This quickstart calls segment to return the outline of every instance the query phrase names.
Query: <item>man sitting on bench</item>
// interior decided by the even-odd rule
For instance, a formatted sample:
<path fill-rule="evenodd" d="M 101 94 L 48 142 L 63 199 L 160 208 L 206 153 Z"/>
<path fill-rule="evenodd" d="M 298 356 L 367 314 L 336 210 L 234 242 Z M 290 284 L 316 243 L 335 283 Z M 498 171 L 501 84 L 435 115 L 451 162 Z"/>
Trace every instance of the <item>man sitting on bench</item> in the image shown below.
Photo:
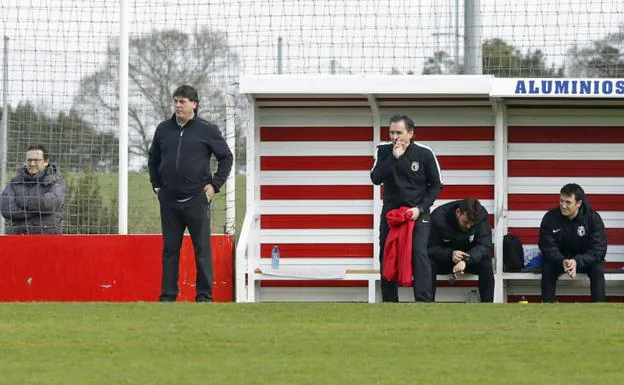
<path fill-rule="evenodd" d="M 429 256 L 432 262 L 433 290 L 435 296 L 437 274 L 461 274 L 465 271 L 479 276 L 479 292 L 481 302 L 493 302 L 494 288 L 494 279 L 492 261 L 492 231 L 488 219 L 488 214 L 477 199 L 467 197 L 467 199 L 450 202 L 435 209 L 431 215 L 431 228 L 428 249 Z"/>
<path fill-rule="evenodd" d="M 591 302 L 605 302 L 605 292 L 604 261 L 607 248 L 607 243 L 604 223 L 598 213 L 592 210 L 583 190 L 578 184 L 566 184 L 560 191 L 559 207 L 548 211 L 544 216 L 540 225 L 539 248 L 544 258 L 541 281 L 541 293 L 543 302 L 555 302 L 556 296 L 556 284 L 559 276 L 564 273 L 571 277 L 575 277 L 577 272 L 586 273 L 590 278 Z"/>

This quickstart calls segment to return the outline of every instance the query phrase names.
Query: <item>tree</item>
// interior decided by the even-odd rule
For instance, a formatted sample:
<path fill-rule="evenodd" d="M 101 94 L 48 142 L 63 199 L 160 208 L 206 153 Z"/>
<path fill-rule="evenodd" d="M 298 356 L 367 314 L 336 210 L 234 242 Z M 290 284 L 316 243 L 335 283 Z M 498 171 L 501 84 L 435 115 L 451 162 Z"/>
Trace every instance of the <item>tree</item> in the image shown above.
<path fill-rule="evenodd" d="M 562 77 L 564 73 L 563 67 L 557 68 L 553 65 L 547 66 L 544 53 L 538 49 L 534 51 L 529 50 L 524 54 L 513 46 L 501 39 L 495 38 L 486 41 L 482 47 L 482 56 L 483 74 L 491 74 L 497 77 Z"/>
<path fill-rule="evenodd" d="M 206 117 L 222 127 L 225 119 L 225 94 L 229 88 L 228 79 L 238 74 L 238 57 L 230 47 L 224 34 L 206 29 L 197 32 L 187 33 L 175 30 L 155 31 L 147 35 L 130 38 L 129 45 L 129 145 L 131 154 L 146 157 L 157 122 L 170 118 L 172 113 L 172 93 L 179 85 L 188 84 L 197 88 L 200 96 L 200 111 L 207 112 Z M 89 119 L 96 121 L 108 121 L 116 124 L 118 119 L 119 103 L 118 87 L 119 83 L 119 48 L 117 40 L 110 42 L 106 55 L 106 60 L 100 69 L 82 79 L 79 96 L 75 98 L 75 104 L 83 111 L 90 111 Z"/>
<path fill-rule="evenodd" d="M 117 215 L 117 200 L 115 195 L 107 205 L 104 201 L 101 194 L 100 183 L 95 173 L 87 172 L 74 177 L 66 178 L 66 192 L 64 226 L 64 233 L 69 234 L 112 234 L 117 233 L 118 224 Z"/>
<path fill-rule="evenodd" d="M 460 73 L 456 65 L 456 61 L 444 50 L 435 52 L 433 57 L 426 58 L 422 74 L 426 75 L 433 74 L 455 74 Z"/>
<path fill-rule="evenodd" d="M 485 41 L 482 46 L 482 73 L 495 75 L 497 77 L 562 77 L 564 73 L 563 67 L 557 68 L 553 65 L 549 67 L 546 63 L 546 59 L 544 53 L 538 49 L 534 51 L 528 51 L 524 54 L 513 46 L 500 39 L 496 38 Z M 456 60 L 444 51 L 436 51 L 432 57 L 428 57 L 425 61 L 422 74 L 459 74 L 463 73 L 463 67 L 461 64 L 457 65 Z"/>
<path fill-rule="evenodd" d="M 106 133 L 98 131 L 88 124 L 73 110 L 68 113 L 61 112 L 54 118 L 36 110 L 30 102 L 23 102 L 13 109 L 9 109 L 9 122 L 7 150 L 7 168 L 9 173 L 22 167 L 26 148 L 30 145 L 39 143 L 43 144 L 48 148 L 52 162 L 59 166 L 62 172 L 77 171 L 109 171 L 117 168 L 118 141 L 112 133 Z"/>
<path fill-rule="evenodd" d="M 594 77 L 617 78 L 624 77 L 624 26 L 622 26 L 619 32 L 610 34 L 604 38 L 593 42 L 587 47 L 572 46 L 568 51 L 568 71 L 571 77 Z"/>

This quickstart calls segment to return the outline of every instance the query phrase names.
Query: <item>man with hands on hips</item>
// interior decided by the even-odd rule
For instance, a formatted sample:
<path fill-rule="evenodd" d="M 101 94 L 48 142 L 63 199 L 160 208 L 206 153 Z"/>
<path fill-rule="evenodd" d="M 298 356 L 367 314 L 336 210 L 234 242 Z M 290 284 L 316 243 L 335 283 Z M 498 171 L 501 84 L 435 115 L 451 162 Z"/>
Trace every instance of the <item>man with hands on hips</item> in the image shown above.
<path fill-rule="evenodd" d="M 185 229 L 188 228 L 194 247 L 197 271 L 196 284 L 196 302 L 212 302 L 212 252 L 210 242 L 210 218 L 209 208 L 211 200 L 224 183 L 231 170 L 233 159 L 232 154 L 217 126 L 197 116 L 199 98 L 196 90 L 192 86 L 184 85 L 176 89 L 173 95 L 175 112 L 171 119 L 161 122 L 157 128 L 150 148 L 148 164 L 151 184 L 159 199 L 163 237 L 162 272 L 162 281 L 160 301 L 165 302 L 176 301 L 178 293 L 178 281 L 179 255 Z M 210 170 L 210 159 L 214 154 L 218 163 L 216 173 L 212 174 Z"/>
<path fill-rule="evenodd" d="M 433 302 L 431 278 L 431 266 L 427 251 L 430 226 L 429 209 L 440 193 L 442 188 L 441 174 L 438 162 L 432 150 L 428 147 L 413 141 L 415 132 L 413 120 L 408 115 L 395 115 L 390 118 L 389 133 L 391 142 L 377 145 L 374 164 L 371 173 L 371 179 L 374 185 L 383 184 L 384 196 L 380 225 L 380 259 L 383 270 L 383 251 L 389 231 L 386 215 L 389 211 L 401 207 L 409 207 L 415 224 L 412 236 L 412 263 L 414 299 L 418 302 Z M 396 282 L 389 282 L 384 279 L 382 270 L 381 277 L 382 300 L 386 302 L 398 302 L 398 287 Z"/>

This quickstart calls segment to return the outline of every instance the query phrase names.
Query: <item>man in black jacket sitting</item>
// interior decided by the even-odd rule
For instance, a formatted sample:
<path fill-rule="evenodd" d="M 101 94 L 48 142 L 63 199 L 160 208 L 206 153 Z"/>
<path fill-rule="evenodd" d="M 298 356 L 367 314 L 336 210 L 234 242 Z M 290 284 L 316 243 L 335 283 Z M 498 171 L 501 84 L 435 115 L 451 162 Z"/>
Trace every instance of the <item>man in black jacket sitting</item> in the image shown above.
<path fill-rule="evenodd" d="M 591 298 L 593 302 L 604 302 L 606 297 L 605 288 L 604 263 L 607 247 L 606 233 L 604 224 L 599 214 L 591 208 L 583 190 L 577 183 L 564 185 L 560 191 L 559 207 L 552 209 L 545 214 L 540 225 L 539 248 L 544 258 L 542 270 L 541 287 L 543 302 L 555 302 L 556 284 L 559 276 L 564 273 L 571 277 L 575 277 L 577 272 L 586 273 L 590 279 Z"/>
<path fill-rule="evenodd" d="M 435 209 L 431 215 L 431 228 L 428 249 L 429 257 L 432 261 L 433 289 L 435 295 L 437 274 L 460 274 L 468 272 L 479 276 L 479 293 L 481 302 L 493 302 L 494 290 L 494 279 L 492 261 L 493 246 L 492 241 L 492 231 L 488 219 L 488 214 L 478 200 L 473 198 L 468 198 L 447 203 Z"/>

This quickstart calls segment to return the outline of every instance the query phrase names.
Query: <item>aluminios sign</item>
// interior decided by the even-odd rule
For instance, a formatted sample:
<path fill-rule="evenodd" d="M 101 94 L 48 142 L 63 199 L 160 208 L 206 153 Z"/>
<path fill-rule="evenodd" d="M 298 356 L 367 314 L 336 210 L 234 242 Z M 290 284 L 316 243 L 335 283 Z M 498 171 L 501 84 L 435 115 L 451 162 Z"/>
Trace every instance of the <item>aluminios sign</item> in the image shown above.
<path fill-rule="evenodd" d="M 520 78 L 514 79 L 502 79 L 498 78 L 494 80 L 492 92 L 492 96 L 521 97 L 592 97 L 624 98 L 624 79 L 524 79 Z"/>

